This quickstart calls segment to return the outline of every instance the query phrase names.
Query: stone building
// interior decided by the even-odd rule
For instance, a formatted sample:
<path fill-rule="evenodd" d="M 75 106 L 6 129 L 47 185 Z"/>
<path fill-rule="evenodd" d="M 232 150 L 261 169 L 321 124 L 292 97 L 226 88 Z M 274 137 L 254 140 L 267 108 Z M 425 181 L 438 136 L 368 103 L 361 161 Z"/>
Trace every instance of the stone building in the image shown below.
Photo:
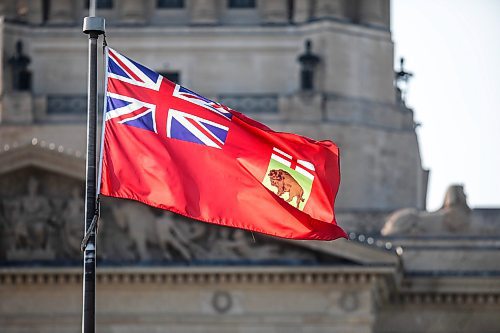
<path fill-rule="evenodd" d="M 350 234 L 351 241 L 340 240 L 329 243 L 286 241 L 190 221 L 175 221 L 183 218 L 128 201 L 103 199 L 99 236 L 97 319 L 99 332 L 494 332 L 500 331 L 500 254 L 500 211 L 493 209 L 469 209 L 462 187 L 452 186 L 440 211 L 425 212 L 428 171 L 422 168 L 413 115 L 396 88 L 388 0 L 98 0 L 98 15 L 107 18 L 107 44 L 179 83 L 263 122 L 274 129 L 298 133 L 317 139 L 333 139 L 341 149 L 342 184 L 336 204 L 339 222 Z M 87 41 L 80 28 L 87 11 L 88 2 L 83 0 L 0 0 L 0 91 L 0 327 L 2 332 L 78 332 L 81 318 L 81 255 L 78 248 L 82 239 L 85 133 Z"/>

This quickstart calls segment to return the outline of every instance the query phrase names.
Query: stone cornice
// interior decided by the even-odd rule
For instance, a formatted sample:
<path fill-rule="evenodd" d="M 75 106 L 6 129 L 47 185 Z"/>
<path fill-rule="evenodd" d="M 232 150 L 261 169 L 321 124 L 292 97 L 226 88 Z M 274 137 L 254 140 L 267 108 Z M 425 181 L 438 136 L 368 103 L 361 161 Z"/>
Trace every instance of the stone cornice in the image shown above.
<path fill-rule="evenodd" d="M 391 296 L 390 300 L 391 304 L 396 306 L 401 305 L 434 305 L 469 306 L 473 307 L 482 306 L 500 306 L 500 291 L 492 292 L 433 292 L 403 292 Z"/>
<path fill-rule="evenodd" d="M 65 148 L 54 143 L 41 141 L 36 138 L 32 138 L 31 142 L 22 144 L 14 143 L 5 143 L 0 149 L 0 175 L 29 166 L 35 166 L 71 177 L 84 180 L 85 174 L 85 169 L 84 158 L 81 152 Z"/>
<path fill-rule="evenodd" d="M 325 268 L 315 267 L 235 267 L 198 267 L 166 268 L 99 268 L 97 274 L 97 283 L 105 285 L 110 284 L 240 284 L 280 284 L 285 283 L 308 284 L 370 284 L 376 282 L 379 277 L 390 277 L 394 275 L 395 269 L 391 267 L 362 267 L 358 268 L 339 266 Z M 75 268 L 1 268 L 0 273 L 0 286 L 13 285 L 63 285 L 80 284 L 82 277 L 81 269 Z"/>

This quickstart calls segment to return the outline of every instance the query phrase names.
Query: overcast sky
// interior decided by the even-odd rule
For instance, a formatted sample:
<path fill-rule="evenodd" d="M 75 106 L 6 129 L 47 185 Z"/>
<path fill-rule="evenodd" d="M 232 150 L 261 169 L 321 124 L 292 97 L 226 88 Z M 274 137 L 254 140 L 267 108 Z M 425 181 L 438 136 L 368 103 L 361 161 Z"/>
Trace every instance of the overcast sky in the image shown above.
<path fill-rule="evenodd" d="M 392 28 L 395 47 L 395 62 L 398 69 L 400 56 L 405 57 L 407 69 L 415 74 L 410 84 L 407 103 L 414 110 L 416 121 L 422 124 L 417 130 L 424 167 L 431 169 L 428 196 L 428 210 L 440 208 L 447 185 L 454 183 L 464 184 L 470 207 L 500 207 L 500 0 L 392 0 Z"/>

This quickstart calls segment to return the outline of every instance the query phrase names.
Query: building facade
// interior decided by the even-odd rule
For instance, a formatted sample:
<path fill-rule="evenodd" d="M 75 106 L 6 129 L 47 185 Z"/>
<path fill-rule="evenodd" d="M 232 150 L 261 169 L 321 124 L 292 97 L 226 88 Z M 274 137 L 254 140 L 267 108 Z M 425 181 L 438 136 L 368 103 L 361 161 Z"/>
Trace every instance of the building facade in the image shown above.
<path fill-rule="evenodd" d="M 195 222 L 128 201 L 103 198 L 98 247 L 98 329 L 104 332 L 395 332 L 494 332 L 500 330 L 499 231 L 500 215 L 496 209 L 469 209 L 462 187 L 451 187 L 442 209 L 431 213 L 425 211 L 428 171 L 422 168 L 412 109 L 406 106 L 395 83 L 389 0 L 109 0 L 97 2 L 97 15 L 106 17 L 106 37 L 108 45 L 155 70 L 170 79 L 260 121 L 274 129 L 335 141 L 341 149 L 342 185 L 335 205 L 340 225 L 350 233 L 350 240 L 327 243 L 285 241 Z M 80 26 L 89 9 L 87 0 L 17 0 L 0 2 L 0 44 L 2 63 L 0 70 L 0 326 L 3 332 L 76 332 L 80 329 L 81 303 L 81 252 L 86 125 L 87 40 Z"/>

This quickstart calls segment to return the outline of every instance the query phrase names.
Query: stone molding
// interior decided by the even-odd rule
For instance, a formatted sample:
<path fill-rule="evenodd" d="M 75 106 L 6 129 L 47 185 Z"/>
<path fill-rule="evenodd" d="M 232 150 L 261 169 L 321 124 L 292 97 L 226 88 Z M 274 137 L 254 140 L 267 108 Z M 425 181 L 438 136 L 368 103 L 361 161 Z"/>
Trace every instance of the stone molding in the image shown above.
<path fill-rule="evenodd" d="M 473 307 L 479 305 L 483 306 L 486 305 L 492 305 L 496 306 L 500 305 L 500 291 L 494 292 L 475 292 L 471 293 L 459 292 L 447 292 L 443 293 L 431 292 L 405 292 L 394 295 L 390 298 L 392 304 L 395 305 L 403 304 L 420 305 L 460 305 L 471 306 Z"/>
<path fill-rule="evenodd" d="M 264 268 L 236 267 L 170 268 L 107 268 L 98 269 L 97 276 L 97 283 L 103 285 L 140 285 L 149 284 L 172 285 L 192 285 L 207 284 L 211 285 L 248 284 L 260 285 L 264 284 L 279 285 L 285 283 L 310 285 L 333 284 L 343 285 L 347 287 L 351 286 L 372 284 L 380 292 L 387 292 L 384 282 L 397 274 L 394 268 L 367 267 L 361 268 L 355 268 L 338 266 L 325 268 L 312 267 L 274 267 Z M 393 305 L 433 305 L 496 306 L 500 305 L 500 291 L 444 291 L 399 291 L 395 288 L 388 298 L 388 302 Z M 82 279 L 81 268 L 1 268 L 0 273 L 0 287 L 13 286 L 27 286 L 68 285 L 81 284 Z"/>
<path fill-rule="evenodd" d="M 36 138 L 32 138 L 31 142 L 27 143 L 19 144 L 15 142 L 9 144 L 5 143 L 0 149 L 0 175 L 10 171 L 20 169 L 26 166 L 35 166 L 65 175 L 79 179 L 85 179 L 85 166 L 83 153 L 77 150 L 69 149 L 51 142 L 47 142 Z"/>
<path fill-rule="evenodd" d="M 381 277 L 389 277 L 396 271 L 392 268 L 355 268 L 338 266 L 329 268 L 289 267 L 250 268 L 246 267 L 186 268 L 106 268 L 98 269 L 97 276 L 97 283 L 105 285 L 114 284 L 216 284 L 280 284 L 284 283 L 307 284 L 339 284 L 346 285 L 371 284 L 376 282 Z M 0 286 L 15 285 L 63 285 L 80 284 L 82 279 L 81 268 L 55 268 L 51 269 L 23 268 L 1 268 L 0 273 Z"/>

